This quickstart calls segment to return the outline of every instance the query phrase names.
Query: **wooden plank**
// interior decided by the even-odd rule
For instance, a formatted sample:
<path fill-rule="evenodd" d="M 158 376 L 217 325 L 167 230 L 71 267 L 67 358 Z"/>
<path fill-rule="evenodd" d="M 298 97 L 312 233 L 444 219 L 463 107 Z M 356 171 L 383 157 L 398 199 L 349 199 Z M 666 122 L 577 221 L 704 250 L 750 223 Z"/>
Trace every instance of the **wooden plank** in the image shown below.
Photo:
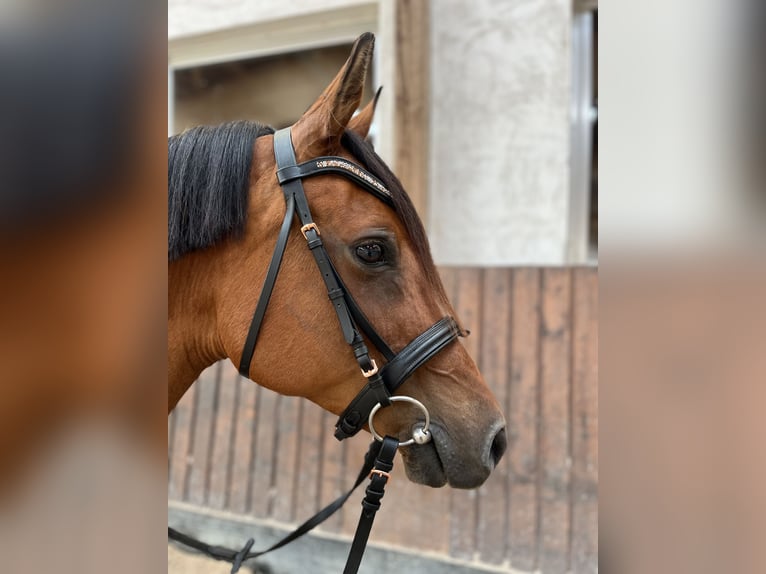
<path fill-rule="evenodd" d="M 172 455 L 169 461 L 169 473 L 168 498 L 174 500 L 184 500 L 186 483 L 190 460 L 190 448 L 192 436 L 193 408 L 195 402 L 196 388 L 193 384 L 192 386 L 178 403 L 172 413 L 171 418 L 174 422 L 175 431 L 173 436 Z"/>
<path fill-rule="evenodd" d="M 431 56 L 430 43 L 430 8 L 428 0 L 395 0 L 395 79 L 394 83 L 395 95 L 394 127 L 395 155 L 392 167 L 408 193 L 419 215 L 426 222 L 427 210 L 429 148 L 429 60 Z"/>
<path fill-rule="evenodd" d="M 454 281 L 454 292 L 452 299 L 458 319 L 464 327 L 472 332 L 471 336 L 461 340 L 475 361 L 479 356 L 481 333 L 480 325 L 481 317 L 481 299 L 483 274 L 481 269 L 465 268 L 457 272 Z M 472 559 L 476 550 L 477 498 L 476 490 L 451 490 L 450 519 L 450 555 L 456 558 L 468 560 Z"/>
<path fill-rule="evenodd" d="M 510 336 L 511 370 L 509 406 L 506 414 L 509 445 L 506 457 L 509 468 L 510 481 L 509 485 L 510 505 L 508 542 L 510 551 L 509 560 L 514 567 L 525 571 L 535 570 L 537 566 L 537 536 L 539 515 L 537 502 L 539 401 L 538 380 L 539 376 L 540 274 L 538 269 L 518 269 L 513 271 L 511 332 Z"/>
<path fill-rule="evenodd" d="M 265 388 L 258 386 L 256 400 L 256 428 L 254 440 L 255 447 L 253 455 L 254 459 L 250 498 L 251 507 L 249 512 L 256 517 L 265 518 L 270 516 L 274 498 L 272 483 L 275 455 L 276 426 L 275 417 L 280 396 Z"/>
<path fill-rule="evenodd" d="M 485 380 L 495 396 L 504 413 L 507 412 L 508 382 L 510 378 L 509 342 L 512 310 L 511 299 L 512 275 L 509 269 L 494 268 L 485 270 L 482 295 L 481 342 L 479 367 Z M 492 564 L 501 564 L 507 557 L 508 519 L 509 500 L 508 493 L 509 467 L 507 460 L 500 462 L 487 481 L 478 491 L 478 511 L 477 540 L 479 557 L 484 562 Z"/>
<path fill-rule="evenodd" d="M 411 546 L 413 540 L 418 540 L 417 546 L 420 551 L 449 552 L 449 520 L 444 520 L 449 514 L 451 500 L 448 488 L 435 489 L 412 483 L 406 476 L 403 459 L 397 455 L 392 481 L 386 494 L 397 501 L 390 506 L 408 509 L 409 517 L 407 521 L 397 521 L 396 526 L 391 528 L 384 527 L 377 531 L 377 539 L 383 542 L 405 547 Z M 443 270 L 442 276 L 449 275 L 448 284 L 453 287 L 456 270 Z M 400 394 L 407 394 L 407 386 L 414 382 L 405 382 Z"/>
<path fill-rule="evenodd" d="M 254 458 L 254 444 L 256 413 L 256 403 L 257 385 L 253 382 L 238 375 L 238 379 L 232 383 L 237 386 L 237 414 L 234 423 L 234 435 L 232 451 L 231 471 L 228 488 L 229 494 L 227 508 L 234 512 L 245 514 L 249 512 Z"/>
<path fill-rule="evenodd" d="M 215 417 L 210 458 L 208 504 L 211 508 L 222 509 L 226 507 L 229 495 L 229 482 L 233 453 L 233 443 L 237 412 L 238 375 L 236 370 L 229 361 L 220 361 L 218 365 L 220 376 L 218 387 L 217 411 Z"/>
<path fill-rule="evenodd" d="M 204 371 L 194 384 L 197 388 L 195 407 L 195 421 L 192 429 L 193 437 L 193 450 L 186 498 L 189 502 L 203 505 L 207 504 L 211 447 L 217 404 L 217 392 L 220 381 L 220 365 L 217 363 Z"/>
<path fill-rule="evenodd" d="M 540 499 L 540 514 L 539 569 L 547 574 L 557 574 L 567 572 L 569 562 L 571 454 L 570 449 L 571 361 L 571 271 L 565 268 L 544 270 L 542 279 L 541 372 L 541 396 L 542 431 L 540 439 L 542 469 Z"/>
<path fill-rule="evenodd" d="M 362 430 L 354 437 L 344 440 L 342 444 L 343 467 L 344 471 L 340 481 L 342 491 L 348 491 L 363 464 L 365 454 L 368 450 L 372 437 L 366 430 Z M 356 529 L 361 511 L 361 503 L 367 483 L 363 483 L 355 494 L 349 500 L 340 512 L 342 517 L 340 533 L 352 537 Z M 396 465 L 401 463 L 401 459 L 397 457 Z M 341 447 L 336 442 L 335 449 Z M 327 430 L 334 431 L 334 427 Z"/>
<path fill-rule="evenodd" d="M 297 478 L 300 473 L 298 457 L 299 427 L 299 419 L 300 401 L 305 400 L 299 397 L 283 396 L 279 402 L 279 408 L 272 421 L 277 427 L 277 435 L 275 457 L 275 472 L 272 487 L 275 493 L 274 505 L 272 515 L 274 519 L 291 524 L 294 520 L 294 501 L 297 488 Z"/>
<path fill-rule="evenodd" d="M 320 506 L 323 507 L 331 502 L 341 494 L 344 488 L 348 488 L 345 480 L 343 458 L 345 447 L 335 439 L 333 435 L 334 427 L 337 417 L 329 412 L 323 411 L 322 416 L 320 443 L 321 447 L 319 492 Z M 322 524 L 321 530 L 335 533 L 339 532 L 342 525 L 342 512 L 341 510 Z M 347 505 L 352 503 L 348 501 Z"/>
<path fill-rule="evenodd" d="M 450 521 L 444 519 L 449 515 L 450 505 L 450 491 L 448 487 L 434 489 L 410 482 L 406 475 L 402 458 L 398 456 L 395 463 L 393 478 L 387 490 L 387 495 L 391 500 L 389 512 L 393 515 L 390 519 L 397 521 L 389 527 L 382 528 L 377 533 L 380 541 L 404 547 L 412 547 L 415 540 L 418 551 L 449 553 Z M 397 510 L 407 509 L 409 516 L 406 521 L 395 520 Z"/>
<path fill-rule="evenodd" d="M 301 406 L 300 437 L 298 457 L 300 464 L 298 471 L 298 481 L 295 505 L 295 516 L 296 522 L 300 523 L 320 509 L 319 491 L 322 447 L 321 440 L 321 426 L 323 422 L 322 408 L 304 399 Z"/>
<path fill-rule="evenodd" d="M 584 268 L 574 270 L 573 342 L 572 431 L 573 466 L 572 471 L 572 515 L 571 570 L 579 574 L 595 574 L 598 570 L 598 277 L 596 269 Z"/>

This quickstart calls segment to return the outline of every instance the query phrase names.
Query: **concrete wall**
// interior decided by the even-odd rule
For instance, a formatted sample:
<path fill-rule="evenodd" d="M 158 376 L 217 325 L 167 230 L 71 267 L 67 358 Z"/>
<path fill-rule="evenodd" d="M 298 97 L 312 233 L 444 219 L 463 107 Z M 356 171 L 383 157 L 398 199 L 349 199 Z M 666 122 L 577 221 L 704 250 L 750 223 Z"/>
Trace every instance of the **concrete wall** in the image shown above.
<path fill-rule="evenodd" d="M 440 0 L 432 3 L 431 168 L 429 207 L 429 229 L 437 262 L 448 265 L 559 264 L 565 261 L 568 237 L 570 48 L 571 0 Z"/>
<path fill-rule="evenodd" d="M 204 33 L 266 21 L 280 19 L 294 16 L 364 4 L 377 4 L 376 0 L 242 0 L 236 2 L 229 0 L 168 0 L 168 38 L 172 40 L 181 37 Z"/>

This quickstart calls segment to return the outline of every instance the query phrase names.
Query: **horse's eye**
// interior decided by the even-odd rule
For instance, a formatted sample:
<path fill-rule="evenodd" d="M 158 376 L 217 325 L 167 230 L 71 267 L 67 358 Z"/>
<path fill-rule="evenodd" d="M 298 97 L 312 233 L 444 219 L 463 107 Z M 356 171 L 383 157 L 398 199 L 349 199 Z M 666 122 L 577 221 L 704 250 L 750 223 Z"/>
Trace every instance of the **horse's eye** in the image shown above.
<path fill-rule="evenodd" d="M 358 259 L 364 264 L 372 266 L 384 264 L 386 261 L 384 248 L 382 244 L 377 242 L 368 242 L 359 245 L 356 247 L 355 252 Z"/>

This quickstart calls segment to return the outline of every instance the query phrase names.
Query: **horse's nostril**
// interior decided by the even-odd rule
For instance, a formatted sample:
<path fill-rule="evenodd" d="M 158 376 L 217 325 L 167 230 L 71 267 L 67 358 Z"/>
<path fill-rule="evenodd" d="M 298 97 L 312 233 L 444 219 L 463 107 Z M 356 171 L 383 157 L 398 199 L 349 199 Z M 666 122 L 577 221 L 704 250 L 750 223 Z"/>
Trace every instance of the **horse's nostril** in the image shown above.
<path fill-rule="evenodd" d="M 495 467 L 498 464 L 506 450 L 507 446 L 507 440 L 504 427 L 498 431 L 493 440 L 490 449 L 490 457 Z"/>

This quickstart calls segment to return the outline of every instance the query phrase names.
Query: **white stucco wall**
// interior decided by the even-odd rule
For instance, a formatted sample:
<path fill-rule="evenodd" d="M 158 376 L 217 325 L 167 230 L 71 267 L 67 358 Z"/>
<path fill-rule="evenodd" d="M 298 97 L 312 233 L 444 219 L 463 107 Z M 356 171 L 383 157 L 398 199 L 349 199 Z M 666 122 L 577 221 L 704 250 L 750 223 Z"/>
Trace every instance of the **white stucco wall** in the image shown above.
<path fill-rule="evenodd" d="M 168 0 L 168 39 L 172 40 L 181 37 L 210 32 L 233 27 L 244 26 L 258 22 L 262 22 L 335 9 L 366 4 L 377 4 L 376 0 L 240 0 Z"/>
<path fill-rule="evenodd" d="M 568 242 L 570 57 L 571 0 L 440 0 L 432 2 L 431 169 L 429 196 L 429 229 L 435 258 L 439 264 L 458 265 L 559 264 L 565 262 Z"/>

